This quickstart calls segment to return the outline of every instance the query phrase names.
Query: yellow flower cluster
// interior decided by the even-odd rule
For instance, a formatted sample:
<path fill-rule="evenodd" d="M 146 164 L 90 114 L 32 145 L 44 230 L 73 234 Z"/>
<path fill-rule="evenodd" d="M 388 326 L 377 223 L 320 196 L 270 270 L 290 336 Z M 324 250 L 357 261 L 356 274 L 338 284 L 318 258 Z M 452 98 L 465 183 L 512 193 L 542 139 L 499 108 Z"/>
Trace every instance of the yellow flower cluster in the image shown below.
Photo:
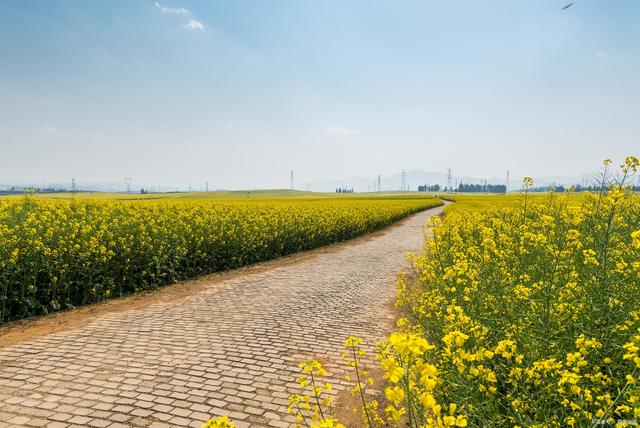
<path fill-rule="evenodd" d="M 0 322 L 69 308 L 200 275 L 265 260 L 349 238 L 380 228 L 413 212 L 442 204 L 438 199 L 401 197 L 357 198 L 224 200 L 153 200 L 121 201 L 104 199 L 48 200 L 29 195 L 22 199 L 0 198 Z"/>
<path fill-rule="evenodd" d="M 326 374 L 326 371 L 319 361 L 313 360 L 309 360 L 300 364 L 301 374 L 298 381 L 302 393 L 291 395 L 288 401 L 288 410 L 290 414 L 296 417 L 297 422 L 297 426 L 329 428 L 345 428 L 335 419 L 329 417 L 330 407 L 333 400 L 333 396 L 327 396 L 333 389 L 331 384 L 326 382 L 323 386 L 319 379 Z"/>
<path fill-rule="evenodd" d="M 228 416 L 225 415 L 217 418 L 213 418 L 201 425 L 201 428 L 235 428 L 235 424 L 230 420 Z"/>
<path fill-rule="evenodd" d="M 438 388 L 441 384 L 438 368 L 433 363 L 433 353 L 436 347 L 427 341 L 419 328 L 406 329 L 406 320 L 401 320 L 398 325 L 404 330 L 391 334 L 381 346 L 378 357 L 386 379 L 393 385 L 386 388 L 385 395 L 390 404 L 386 407 L 387 425 L 396 426 L 405 418 L 409 426 L 424 427 L 467 427 L 467 419 L 465 415 L 457 413 L 457 405 L 452 402 L 445 406 L 446 412 L 436 398 Z M 467 338 L 460 335 L 450 335 L 447 339 L 450 346 L 461 346 Z"/>
<path fill-rule="evenodd" d="M 550 195 L 544 199 L 525 194 L 520 204 L 505 209 L 449 211 L 442 222 L 434 226 L 435 238 L 427 242 L 427 250 L 412 258 L 417 279 L 401 278 L 399 282 L 399 303 L 407 312 L 411 323 L 404 322 L 402 346 L 396 346 L 392 335 L 382 356 L 381 364 L 390 382 L 402 384 L 402 388 L 390 387 L 386 394 L 397 414 L 414 426 L 451 426 L 458 423 L 473 426 L 591 426 L 594 422 L 619 425 L 640 419 L 640 315 L 640 201 L 625 184 L 638 167 L 638 159 L 631 157 L 625 160 L 617 177 L 605 177 L 601 193 L 583 196 L 581 206 L 575 207 L 573 196 Z M 410 365 L 434 364 L 432 383 L 427 386 L 418 375 L 419 368 L 408 369 Z M 417 340 L 411 334 L 427 340 L 431 347 L 412 347 Z M 437 404 L 457 403 L 447 416 Z M 528 189 L 533 183 L 527 179 L 523 188 Z"/>

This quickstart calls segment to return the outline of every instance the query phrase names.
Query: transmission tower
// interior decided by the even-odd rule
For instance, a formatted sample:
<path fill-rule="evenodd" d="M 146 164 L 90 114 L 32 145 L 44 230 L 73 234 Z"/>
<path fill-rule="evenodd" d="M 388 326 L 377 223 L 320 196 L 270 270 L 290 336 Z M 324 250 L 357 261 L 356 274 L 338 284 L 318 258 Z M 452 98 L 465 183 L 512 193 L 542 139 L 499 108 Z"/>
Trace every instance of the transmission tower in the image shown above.
<path fill-rule="evenodd" d="M 505 193 L 507 193 L 509 189 L 510 174 L 508 169 L 506 172 L 506 184 Z"/>
<path fill-rule="evenodd" d="M 290 189 L 293 190 L 294 188 L 294 170 L 291 170 L 290 173 Z"/>
<path fill-rule="evenodd" d="M 72 192 L 75 192 L 76 190 L 76 185 L 75 178 L 72 178 L 71 180 L 71 184 Z"/>
<path fill-rule="evenodd" d="M 381 185 L 381 177 L 379 174 L 377 177 L 377 192 L 380 193 L 381 193 L 382 190 Z"/>
<path fill-rule="evenodd" d="M 447 170 L 447 187 L 449 192 L 451 193 L 453 189 L 452 188 L 452 170 L 453 169 L 449 168 Z"/>
<path fill-rule="evenodd" d="M 401 191 L 403 191 L 403 193 L 406 189 L 406 169 L 402 169 L 402 178 Z"/>
<path fill-rule="evenodd" d="M 205 192 L 209 192 L 208 183 L 208 181 L 205 181 Z"/>
<path fill-rule="evenodd" d="M 128 177 L 130 178 L 124 178 L 124 179 L 126 186 L 126 191 L 127 193 L 131 193 L 131 188 L 132 178 Z"/>

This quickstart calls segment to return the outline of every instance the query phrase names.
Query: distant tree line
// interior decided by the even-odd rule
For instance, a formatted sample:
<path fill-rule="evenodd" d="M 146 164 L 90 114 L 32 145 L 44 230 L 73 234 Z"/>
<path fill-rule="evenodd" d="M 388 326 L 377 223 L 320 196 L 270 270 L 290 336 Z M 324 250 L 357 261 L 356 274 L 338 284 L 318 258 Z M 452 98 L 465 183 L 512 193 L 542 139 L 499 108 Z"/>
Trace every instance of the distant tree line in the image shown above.
<path fill-rule="evenodd" d="M 468 193 L 506 193 L 506 185 L 498 184 L 480 184 L 460 183 L 457 189 L 457 192 Z"/>
<path fill-rule="evenodd" d="M 440 184 L 430 185 L 424 184 L 426 185 L 419 185 L 418 187 L 418 191 L 421 192 L 437 192 L 441 190 Z"/>
<path fill-rule="evenodd" d="M 352 193 L 354 192 L 353 188 L 336 188 L 336 193 Z"/>
<path fill-rule="evenodd" d="M 451 191 L 469 193 L 506 193 L 506 185 L 480 184 L 460 183 L 457 188 L 449 189 L 446 186 L 442 188 L 439 184 L 431 185 L 418 185 L 418 192 L 434 192 L 445 191 L 443 192 Z"/>
<path fill-rule="evenodd" d="M 547 186 L 541 186 L 533 187 L 529 190 L 532 192 L 543 192 L 554 191 L 560 193 L 566 192 L 569 189 L 562 185 L 549 185 Z M 575 192 L 593 191 L 598 190 L 593 186 L 585 186 L 579 185 L 574 187 Z"/>
<path fill-rule="evenodd" d="M 9 195 L 13 194 L 34 193 L 65 193 L 70 192 L 64 188 L 50 188 L 30 187 L 26 187 L 12 186 L 4 190 L 0 190 L 0 194 Z"/>

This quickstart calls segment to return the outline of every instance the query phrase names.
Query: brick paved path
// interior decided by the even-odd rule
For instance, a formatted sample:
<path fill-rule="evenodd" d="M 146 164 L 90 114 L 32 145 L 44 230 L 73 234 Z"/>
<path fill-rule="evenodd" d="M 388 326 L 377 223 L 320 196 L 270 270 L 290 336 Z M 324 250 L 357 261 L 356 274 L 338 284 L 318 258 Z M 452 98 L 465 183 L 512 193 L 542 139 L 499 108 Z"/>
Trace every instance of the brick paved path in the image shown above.
<path fill-rule="evenodd" d="M 423 225 L 428 217 L 442 211 L 437 208 L 416 215 L 374 237 L 337 246 L 334 251 L 321 252 L 300 263 L 236 277 L 206 287 L 201 291 L 174 304 L 158 303 L 139 309 L 103 315 L 81 328 L 50 334 L 0 350 L 0 426 L 44 426 L 51 427 L 198 426 L 210 416 L 228 414 L 242 426 L 289 427 L 294 420 L 287 413 L 287 396 L 297 391 L 297 364 L 306 358 L 317 357 L 326 363 L 331 380 L 340 390 L 343 374 L 340 358 L 344 341 L 349 334 L 359 335 L 371 344 L 382 337 L 394 318 L 392 304 L 396 274 L 405 263 L 405 252 L 419 249 L 423 236 Z"/>

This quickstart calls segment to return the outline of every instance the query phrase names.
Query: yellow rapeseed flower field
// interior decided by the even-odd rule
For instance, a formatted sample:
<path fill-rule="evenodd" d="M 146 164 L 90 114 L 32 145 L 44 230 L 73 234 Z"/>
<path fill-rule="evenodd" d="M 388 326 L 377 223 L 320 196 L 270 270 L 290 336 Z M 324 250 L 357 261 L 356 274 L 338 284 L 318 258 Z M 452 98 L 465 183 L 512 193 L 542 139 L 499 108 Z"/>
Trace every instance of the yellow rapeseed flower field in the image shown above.
<path fill-rule="evenodd" d="M 303 199 L 230 199 L 196 200 L 172 199 L 127 201 L 110 199 L 40 199 L 34 196 L 0 199 L 0 322 L 36 315 L 98 301 L 208 273 L 237 267 L 343 240 L 381 228 L 413 212 L 442 204 L 438 199 L 394 196 Z"/>

